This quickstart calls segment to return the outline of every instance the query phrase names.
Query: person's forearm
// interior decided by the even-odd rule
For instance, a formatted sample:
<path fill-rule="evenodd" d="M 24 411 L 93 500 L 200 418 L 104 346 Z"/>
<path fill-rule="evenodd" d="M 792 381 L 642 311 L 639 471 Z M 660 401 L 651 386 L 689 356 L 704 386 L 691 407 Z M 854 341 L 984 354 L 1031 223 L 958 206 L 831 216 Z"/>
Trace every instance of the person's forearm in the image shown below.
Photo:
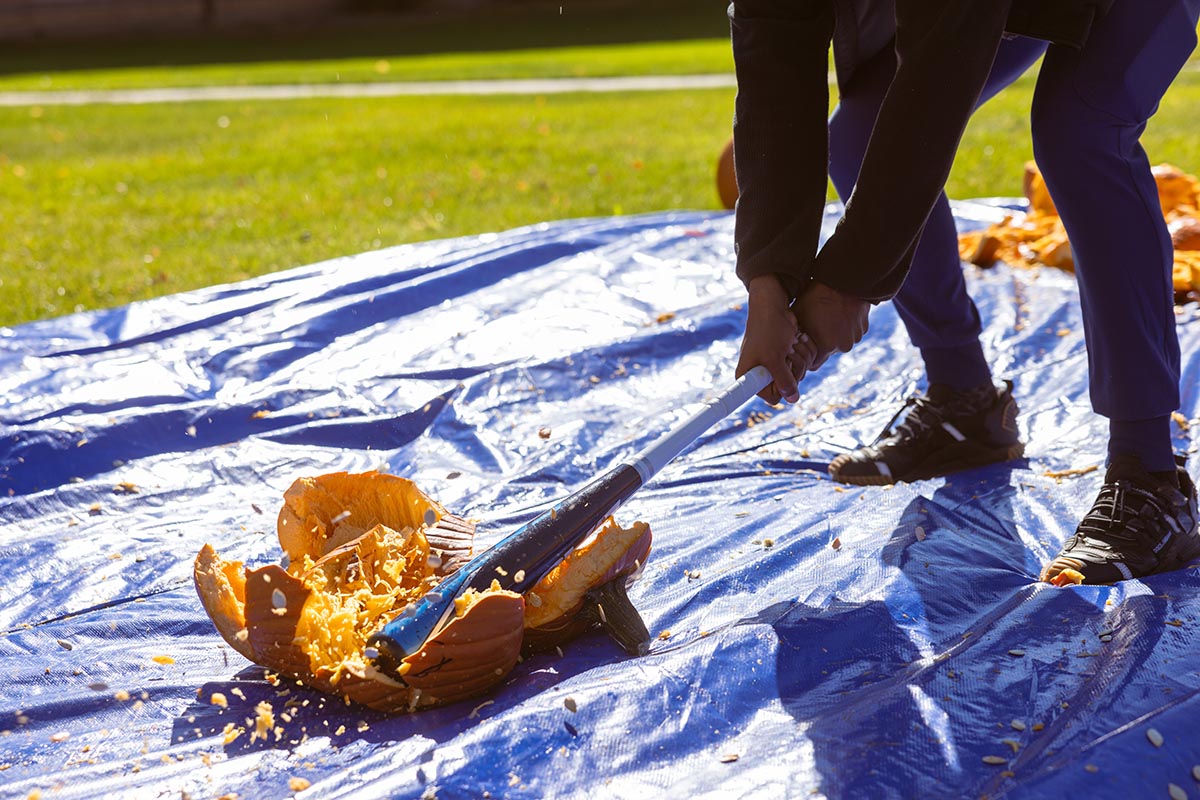
<path fill-rule="evenodd" d="M 807 280 L 819 241 L 827 184 L 828 140 L 828 50 L 834 23 L 832 3 L 828 0 L 734 0 L 730 7 L 731 36 L 738 83 L 734 127 L 735 167 L 739 191 L 735 227 L 737 275 L 747 286 L 758 276 L 775 273 L 792 297 Z"/>
<path fill-rule="evenodd" d="M 943 188 L 964 130 L 986 80 L 1005 27 L 1010 0 L 899 0 L 897 7 L 898 70 L 879 113 L 859 176 L 842 220 L 817 257 L 811 273 L 812 277 L 844 292 L 873 302 L 888 299 L 898 291 L 907 271 L 910 253 L 929 213 Z"/>

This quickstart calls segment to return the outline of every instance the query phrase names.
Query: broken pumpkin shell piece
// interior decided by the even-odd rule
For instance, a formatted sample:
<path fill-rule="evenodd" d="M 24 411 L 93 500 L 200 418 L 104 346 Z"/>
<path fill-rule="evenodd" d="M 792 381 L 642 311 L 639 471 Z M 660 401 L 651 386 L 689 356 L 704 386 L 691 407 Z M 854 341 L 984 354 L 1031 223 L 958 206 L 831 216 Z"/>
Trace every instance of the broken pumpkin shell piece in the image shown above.
<path fill-rule="evenodd" d="M 278 516 L 277 528 L 280 545 L 292 561 L 299 561 L 307 554 L 315 559 L 363 534 L 378 523 L 397 531 L 429 529 L 427 537 L 436 556 L 442 560 L 441 569 L 446 575 L 470 558 L 474 526 L 447 513 L 445 509 L 422 492 L 410 480 L 375 471 L 361 473 L 342 472 L 297 479 L 284 494 L 284 504 Z"/>
<path fill-rule="evenodd" d="M 499 684 L 517 663 L 530 624 L 571 629 L 556 644 L 589 627 L 570 622 L 586 615 L 589 593 L 608 583 L 632 581 L 649 553 L 650 533 L 644 522 L 625 530 L 610 519 L 525 596 L 493 586 L 484 592 L 469 591 L 457 600 L 455 617 L 402 663 L 397 675 L 384 675 L 367 658 L 366 643 L 371 635 L 471 558 L 474 524 L 450 514 L 406 479 L 378 472 L 340 473 L 296 480 L 285 494 L 277 532 L 289 566 L 271 565 L 248 569 L 240 562 L 223 559 L 206 543 L 194 562 L 194 580 L 200 599 L 224 641 L 248 659 L 313 687 L 385 712 L 409 711 L 474 697 Z"/>
<path fill-rule="evenodd" d="M 650 635 L 626 594 L 626 588 L 640 575 L 650 551 L 652 538 L 649 526 L 642 521 L 624 529 L 611 518 L 547 574 L 526 594 L 525 627 L 525 650 L 532 651 L 553 649 L 597 625 L 602 626 L 629 654 L 640 655 L 647 651 Z"/>

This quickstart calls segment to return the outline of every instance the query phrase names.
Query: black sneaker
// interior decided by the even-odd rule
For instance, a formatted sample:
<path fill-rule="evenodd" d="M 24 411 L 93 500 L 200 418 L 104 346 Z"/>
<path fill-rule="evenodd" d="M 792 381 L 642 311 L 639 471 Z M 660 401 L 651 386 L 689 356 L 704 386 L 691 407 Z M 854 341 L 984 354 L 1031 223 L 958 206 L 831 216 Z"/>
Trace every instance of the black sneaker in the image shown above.
<path fill-rule="evenodd" d="M 882 485 L 926 479 L 969 468 L 1016 458 L 1024 454 L 1016 424 L 1018 408 L 1012 394 L 1012 383 L 1006 380 L 1002 386 L 984 385 L 976 389 L 957 393 L 942 384 L 931 384 L 928 394 L 910 398 L 873 443 L 835 458 L 828 471 L 836 481 L 858 485 Z"/>
<path fill-rule="evenodd" d="M 1184 467 L 1184 459 L 1177 456 L 1176 483 L 1170 476 L 1147 473 L 1138 459 L 1118 456 L 1112 460 L 1105 476 L 1105 482 L 1094 504 L 1060 552 L 1042 571 L 1040 580 L 1060 586 L 1073 583 L 1106 584 L 1180 568 L 1200 554 L 1196 487 Z"/>

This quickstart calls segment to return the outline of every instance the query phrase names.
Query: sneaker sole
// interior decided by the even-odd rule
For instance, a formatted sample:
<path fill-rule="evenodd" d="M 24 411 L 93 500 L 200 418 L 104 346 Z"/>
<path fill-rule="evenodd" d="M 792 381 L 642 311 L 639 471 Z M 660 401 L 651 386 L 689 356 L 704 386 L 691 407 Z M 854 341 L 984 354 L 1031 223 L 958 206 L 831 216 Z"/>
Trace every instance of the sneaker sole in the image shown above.
<path fill-rule="evenodd" d="M 839 456 L 830 464 L 829 473 L 834 480 L 851 485 L 875 486 L 929 479 L 973 468 L 1020 458 L 1024 452 L 1024 444 L 1019 442 L 1011 446 L 981 453 L 978 449 L 972 448 L 961 456 L 934 463 L 922 463 L 906 474 L 889 478 L 881 475 L 840 475 L 840 467 L 851 461 L 848 455 Z"/>

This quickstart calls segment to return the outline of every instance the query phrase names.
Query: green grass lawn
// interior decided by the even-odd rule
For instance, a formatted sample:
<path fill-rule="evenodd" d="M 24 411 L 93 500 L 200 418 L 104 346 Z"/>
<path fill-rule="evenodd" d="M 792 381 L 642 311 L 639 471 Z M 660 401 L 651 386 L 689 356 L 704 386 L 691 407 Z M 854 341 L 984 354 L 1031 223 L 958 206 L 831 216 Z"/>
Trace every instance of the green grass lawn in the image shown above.
<path fill-rule="evenodd" d="M 540 97 L 431 97 L 107 106 L 0 108 L 0 325 L 116 305 L 407 242 L 500 230 L 549 219 L 719 207 L 714 185 L 715 160 L 730 131 L 733 90 L 551 96 Z M 971 123 L 947 191 L 955 198 L 1020 194 L 1023 162 L 1030 157 L 1027 118 L 1033 78 L 1026 78 L 986 106 Z M 1177 81 L 1145 138 L 1151 157 L 1200 172 L 1200 72 L 1190 69 Z M 618 72 L 663 71 L 695 44 L 714 53 L 728 46 L 720 39 L 679 39 L 658 44 L 586 44 L 596 63 L 622 64 Z M 525 49 L 502 54 L 464 53 L 462 59 L 491 59 L 495 75 L 522 63 L 558 64 L 545 74 L 577 74 L 581 56 Z M 396 57 L 392 73 L 411 76 L 435 61 L 445 67 L 459 55 Z M 198 63 L 171 67 L 179 85 L 205 82 L 198 73 L 226 68 Z M 163 66 L 119 67 L 129 85 L 152 85 Z M 262 62 L 260 76 L 289 72 L 282 63 Z M 442 77 L 478 77 L 465 66 Z M 318 74 L 332 67 L 319 59 L 306 65 Z"/>
<path fill-rule="evenodd" d="M 0 109 L 0 325 L 113 305 L 405 242 L 497 230 L 559 218 L 632 213 L 671 208 L 715 208 L 714 160 L 728 134 L 732 90 L 717 91 L 528 97 L 339 99 L 254 103 L 212 103 Z"/>

